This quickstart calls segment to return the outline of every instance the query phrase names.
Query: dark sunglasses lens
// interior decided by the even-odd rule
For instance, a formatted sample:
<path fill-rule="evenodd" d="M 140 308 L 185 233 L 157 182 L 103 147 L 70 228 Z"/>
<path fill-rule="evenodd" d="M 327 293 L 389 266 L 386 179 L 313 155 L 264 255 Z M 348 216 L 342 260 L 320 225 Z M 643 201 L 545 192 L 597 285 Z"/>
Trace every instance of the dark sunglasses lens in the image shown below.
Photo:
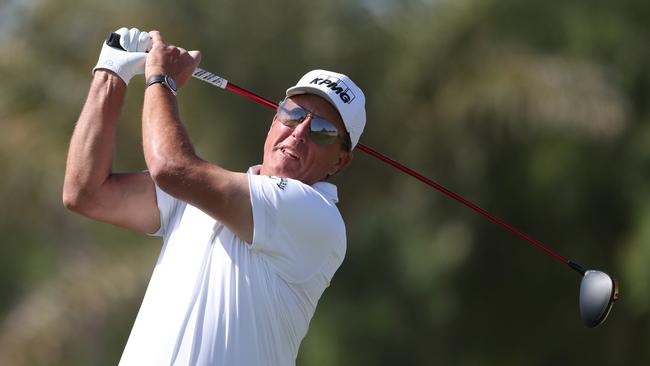
<path fill-rule="evenodd" d="M 335 125 L 328 121 L 319 117 L 312 119 L 311 124 L 311 135 L 315 142 L 323 145 L 330 144 L 336 142 L 338 138 L 338 131 Z"/>
<path fill-rule="evenodd" d="M 332 123 L 325 119 L 318 117 L 313 117 L 310 124 L 311 137 L 317 144 L 324 145 L 332 144 L 337 141 L 339 134 L 337 127 Z M 294 128 L 301 124 L 307 117 L 309 113 L 305 110 L 299 107 L 288 109 L 282 103 L 278 108 L 277 116 L 280 122 L 286 126 Z"/>
<path fill-rule="evenodd" d="M 296 127 L 305 120 L 307 116 L 307 112 L 302 108 L 298 108 L 288 109 L 282 106 L 278 107 L 278 115 L 280 122 L 289 127 Z"/>

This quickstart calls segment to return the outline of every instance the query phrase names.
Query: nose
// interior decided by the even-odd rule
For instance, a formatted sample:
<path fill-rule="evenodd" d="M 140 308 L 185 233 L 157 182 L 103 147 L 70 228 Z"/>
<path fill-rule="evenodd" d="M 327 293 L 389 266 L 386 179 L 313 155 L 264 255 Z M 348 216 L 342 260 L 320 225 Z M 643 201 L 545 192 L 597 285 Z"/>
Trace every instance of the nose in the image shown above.
<path fill-rule="evenodd" d="M 295 139 L 305 143 L 308 141 L 310 132 L 310 125 L 312 117 L 311 115 L 307 115 L 309 116 L 301 123 L 293 129 L 292 134 L 292 135 Z"/>

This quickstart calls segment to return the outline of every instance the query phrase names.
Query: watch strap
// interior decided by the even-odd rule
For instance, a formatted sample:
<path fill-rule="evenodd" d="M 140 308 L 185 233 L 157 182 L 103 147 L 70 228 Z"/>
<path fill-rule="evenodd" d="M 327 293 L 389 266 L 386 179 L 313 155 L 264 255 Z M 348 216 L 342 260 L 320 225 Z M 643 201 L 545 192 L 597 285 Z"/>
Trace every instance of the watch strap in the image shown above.
<path fill-rule="evenodd" d="M 169 84 L 168 79 L 172 79 L 170 77 L 164 74 L 157 74 L 159 75 L 154 75 L 148 78 L 145 85 L 145 89 L 152 85 L 159 83 L 160 83 L 167 89 L 175 96 L 177 95 L 177 91 Z"/>

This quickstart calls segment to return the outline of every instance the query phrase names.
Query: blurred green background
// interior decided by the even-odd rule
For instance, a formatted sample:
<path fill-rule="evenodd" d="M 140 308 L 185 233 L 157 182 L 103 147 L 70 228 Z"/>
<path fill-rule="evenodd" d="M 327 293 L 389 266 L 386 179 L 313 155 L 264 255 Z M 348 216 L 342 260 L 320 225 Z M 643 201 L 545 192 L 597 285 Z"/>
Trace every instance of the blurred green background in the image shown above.
<path fill-rule="evenodd" d="M 582 326 L 578 309 L 579 277 L 540 251 L 443 195 L 358 151 L 349 169 L 336 179 L 348 232 L 348 256 L 319 305 L 298 357 L 298 365 L 650 365 L 650 51 L 650 4 L 647 0 L 591 1 L 476 0 L 238 1 L 139 1 L 5 0 L 0 6 L 0 200 L 0 365 L 115 365 L 121 355 L 160 248 L 160 240 L 95 222 L 66 211 L 60 202 L 68 140 L 83 103 L 105 34 L 122 26 L 160 30 L 169 43 L 203 51 L 203 67 L 271 99 L 280 101 L 285 89 L 311 68 L 333 69 L 350 75 L 367 93 L 368 126 L 361 141 L 418 170 L 582 264 L 613 274 L 621 281 L 622 297 L 605 324 L 593 330 Z M 273 112 L 243 98 L 192 80 L 178 95 L 182 117 L 201 157 L 240 172 L 260 161 L 263 141 Z M 141 76 L 132 80 L 120 123 L 115 171 L 143 170 L 140 126 L 143 81 Z"/>

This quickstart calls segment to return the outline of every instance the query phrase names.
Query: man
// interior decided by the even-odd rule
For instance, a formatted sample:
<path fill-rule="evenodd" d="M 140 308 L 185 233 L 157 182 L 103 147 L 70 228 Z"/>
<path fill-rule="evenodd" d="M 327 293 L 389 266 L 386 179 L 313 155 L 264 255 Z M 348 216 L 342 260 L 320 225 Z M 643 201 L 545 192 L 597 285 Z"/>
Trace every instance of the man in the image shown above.
<path fill-rule="evenodd" d="M 343 260 L 346 246 L 345 227 L 338 211 L 336 186 L 324 181 L 348 165 L 365 124 L 365 97 L 359 88 L 344 75 L 322 70 L 309 72 L 287 91 L 287 99 L 282 103 L 273 119 L 264 145 L 262 166 L 251 167 L 247 173 L 232 172 L 200 159 L 196 154 L 181 122 L 176 99 L 176 88 L 182 88 L 200 61 L 200 53 L 165 44 L 160 33 L 123 28 L 117 31 L 125 53 L 104 44 L 89 92 L 71 140 L 62 199 L 67 208 L 96 220 L 163 237 L 164 244 L 121 360 L 120 365 L 293 365 L 318 300 Z M 148 171 L 122 174 L 111 173 L 116 124 L 130 77 L 143 72 L 147 81 L 142 118 L 144 154 Z"/>

